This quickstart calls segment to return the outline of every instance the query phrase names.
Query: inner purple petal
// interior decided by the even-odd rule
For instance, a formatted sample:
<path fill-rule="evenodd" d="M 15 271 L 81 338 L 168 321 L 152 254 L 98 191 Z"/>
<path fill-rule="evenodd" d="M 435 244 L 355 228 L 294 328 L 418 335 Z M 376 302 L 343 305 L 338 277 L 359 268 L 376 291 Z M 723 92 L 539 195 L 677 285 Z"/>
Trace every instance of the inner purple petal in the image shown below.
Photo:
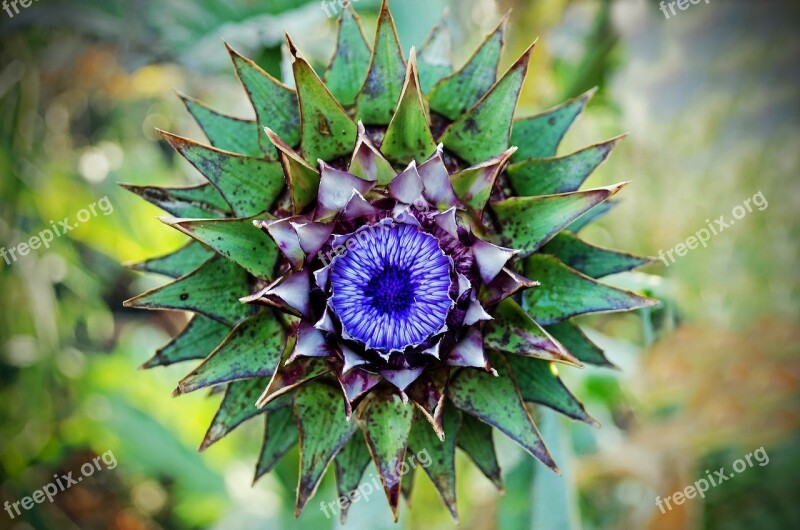
<path fill-rule="evenodd" d="M 330 278 L 332 295 L 329 303 L 348 335 L 364 344 L 368 348 L 383 351 L 402 350 L 406 347 L 419 344 L 443 328 L 453 303 L 449 296 L 451 281 L 452 262 L 441 249 L 436 238 L 419 230 L 416 226 L 400 224 L 381 227 L 364 227 L 351 237 L 346 251 L 333 260 Z"/>

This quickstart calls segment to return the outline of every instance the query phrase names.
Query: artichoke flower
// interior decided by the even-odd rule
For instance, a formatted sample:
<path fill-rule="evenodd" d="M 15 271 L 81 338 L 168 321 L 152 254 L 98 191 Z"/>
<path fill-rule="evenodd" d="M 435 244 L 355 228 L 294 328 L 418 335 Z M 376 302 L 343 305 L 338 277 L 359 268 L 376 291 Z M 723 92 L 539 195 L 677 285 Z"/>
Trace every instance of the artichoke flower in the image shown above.
<path fill-rule="evenodd" d="M 514 119 L 533 45 L 500 77 L 497 71 L 507 23 L 504 19 L 460 70 L 454 71 L 447 56 L 448 36 L 444 24 L 437 26 L 417 54 L 413 48 L 406 59 L 385 1 L 379 16 L 374 44 L 369 45 L 353 8 L 342 10 L 334 58 L 321 78 L 286 36 L 295 89 L 283 84 L 229 47 L 234 66 L 256 112 L 254 122 L 228 117 L 184 95 L 186 105 L 207 136 L 211 147 L 163 131 L 162 136 L 207 179 L 207 183 L 187 188 L 124 186 L 172 215 L 161 221 L 193 238 L 175 253 L 134 265 L 135 269 L 172 276 L 174 281 L 125 302 L 131 307 L 190 311 L 194 314 L 186 328 L 144 365 L 148 368 L 202 358 L 202 362 L 179 383 L 174 395 L 206 388 L 225 388 L 224 398 L 200 449 L 207 448 L 245 421 L 265 415 L 266 427 L 255 479 L 270 471 L 289 450 L 299 443 L 300 465 L 296 515 L 307 505 L 332 461 L 340 496 L 353 494 L 372 460 L 396 521 L 401 493 L 408 496 L 412 482 L 406 456 L 425 450 L 432 458 L 424 469 L 456 519 L 455 450 L 459 446 L 498 488 L 503 488 L 491 432 L 496 428 L 551 469 L 558 471 L 534 423 L 528 403 L 542 404 L 579 421 L 597 424 L 561 382 L 555 365 L 608 364 L 602 351 L 583 334 L 571 317 L 589 313 L 623 311 L 654 305 L 653 300 L 600 283 L 597 278 L 638 267 L 650 261 L 587 244 L 576 235 L 581 227 L 606 212 L 623 184 L 579 191 L 586 178 L 608 155 L 619 137 L 560 158 L 555 156 L 561 138 L 590 99 L 592 91 L 542 114 Z"/>

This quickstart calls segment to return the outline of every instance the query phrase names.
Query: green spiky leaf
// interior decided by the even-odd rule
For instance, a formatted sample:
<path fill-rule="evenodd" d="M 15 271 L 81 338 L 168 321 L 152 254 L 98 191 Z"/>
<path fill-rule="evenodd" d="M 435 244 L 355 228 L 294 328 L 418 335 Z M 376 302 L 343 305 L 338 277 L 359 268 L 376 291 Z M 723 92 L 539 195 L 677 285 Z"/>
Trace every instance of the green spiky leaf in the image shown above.
<path fill-rule="evenodd" d="M 473 55 L 459 71 L 441 80 L 431 91 L 429 97 L 431 109 L 451 120 L 456 120 L 482 98 L 492 87 L 496 83 L 498 68 L 502 51 L 504 46 L 507 17 L 504 17 L 498 26 L 484 41 Z"/>
<path fill-rule="evenodd" d="M 465 113 L 460 115 L 444 132 L 440 141 L 451 151 L 470 164 L 476 164 L 496 156 L 509 148 L 510 137 L 513 117 L 524 79 L 526 75 L 533 45 L 523 55 L 491 89 L 484 97 Z"/>
<path fill-rule="evenodd" d="M 404 403 L 399 395 L 392 393 L 374 394 L 374 395 L 360 419 L 361 426 L 366 438 L 370 453 L 378 471 L 395 521 L 397 520 L 401 482 L 400 469 L 406 453 L 408 438 L 414 415 L 414 406 Z"/>
<path fill-rule="evenodd" d="M 488 323 L 484 336 L 484 344 L 488 348 L 516 355 L 535 357 L 542 359 L 576 365 L 580 365 L 579 361 L 566 351 L 556 342 L 511 298 L 507 298 L 499 303 L 493 311 L 493 320 Z"/>
<path fill-rule="evenodd" d="M 451 380 L 448 387 L 448 395 L 453 403 L 460 409 L 495 427 L 517 443 L 533 456 L 552 469 L 557 469 L 544 444 L 535 425 L 522 400 L 516 383 L 504 357 L 498 354 L 490 353 L 488 358 L 499 376 L 495 376 L 485 371 L 470 369 L 462 369 Z"/>
<path fill-rule="evenodd" d="M 256 121 L 259 127 L 259 142 L 268 157 L 275 161 L 276 153 L 275 149 L 268 140 L 261 132 L 261 128 L 266 126 L 273 130 L 291 146 L 297 146 L 300 141 L 300 115 L 296 93 L 290 88 L 279 82 L 250 60 L 243 57 L 226 44 L 238 76 L 248 95 L 256 114 Z"/>
<path fill-rule="evenodd" d="M 600 278 L 608 275 L 630 270 L 650 263 L 651 259 L 639 257 L 624 253 L 617 252 L 589 244 L 571 233 L 562 231 L 540 249 L 541 253 L 555 256 L 563 263 L 593 278 Z"/>
<path fill-rule="evenodd" d="M 503 491 L 503 486 L 500 467 L 498 463 L 493 440 L 492 427 L 469 414 L 463 414 L 461 427 L 459 432 L 457 444 L 470 458 L 487 478 L 493 483 L 498 490 Z"/>
<path fill-rule="evenodd" d="M 260 128 L 255 121 L 241 119 L 225 115 L 215 111 L 196 99 L 180 94 L 185 105 L 205 134 L 212 146 L 222 150 L 239 153 L 248 156 L 263 157 L 264 153 L 259 143 Z"/>
<path fill-rule="evenodd" d="M 402 50 L 392 16 L 388 8 L 388 4 L 384 1 L 380 12 L 373 51 L 369 70 L 365 81 L 356 99 L 358 119 L 367 125 L 387 125 L 391 120 L 401 95 L 406 67 Z"/>
<path fill-rule="evenodd" d="M 624 184 L 614 186 L 564 194 L 530 197 L 515 197 L 490 204 L 501 232 L 501 240 L 504 246 L 521 250 L 521 257 L 529 255 L 537 250 L 570 223 L 600 203 L 606 200 L 618 192 Z"/>
<path fill-rule="evenodd" d="M 141 366 L 144 368 L 151 368 L 157 366 L 165 366 L 184 361 L 204 358 L 214 350 L 225 338 L 231 330 L 230 326 L 217 321 L 200 314 L 195 314 L 185 328 L 168 343 L 163 347 L 156 351 L 155 356 Z"/>
<path fill-rule="evenodd" d="M 188 187 L 166 187 L 138 186 L 126 184 L 119 184 L 125 189 L 140 196 L 149 202 L 176 217 L 197 218 L 222 218 L 231 213 L 231 207 L 211 183 Z"/>
<path fill-rule="evenodd" d="M 172 282 L 144 293 L 125 302 L 124 306 L 151 309 L 172 309 L 193 311 L 207 316 L 225 324 L 232 325 L 245 318 L 253 311 L 250 307 L 239 302 L 239 298 L 249 293 L 249 282 L 247 272 L 237 265 L 220 256 L 215 256 L 196 270 Z"/>
<path fill-rule="evenodd" d="M 565 265 L 552 256 L 536 254 L 524 261 L 524 273 L 526 277 L 534 278 L 541 283 L 541 287 L 526 291 L 523 296 L 527 312 L 538 322 L 543 325 L 551 325 L 573 316 L 582 314 L 625 311 L 657 305 L 658 301 L 603 284 Z"/>
<path fill-rule="evenodd" d="M 273 411 L 266 415 L 265 429 L 263 441 L 256 467 L 254 482 L 264 475 L 270 472 L 285 454 L 298 443 L 299 436 L 291 407 L 286 407 Z"/>
<path fill-rule="evenodd" d="M 357 430 L 356 422 L 346 420 L 341 401 L 341 394 L 328 385 L 314 382 L 301 387 L 294 396 L 294 412 L 300 439 L 300 478 L 297 491 L 297 500 L 295 515 L 299 515 L 316 490 L 323 474 L 331 461 Z"/>
<path fill-rule="evenodd" d="M 354 434 L 334 459 L 337 491 L 340 497 L 345 497 L 355 500 L 359 499 L 356 493 L 366 468 L 370 462 L 371 458 L 363 437 Z M 341 509 L 340 520 L 344 524 L 351 503 L 347 502 Z"/>
<path fill-rule="evenodd" d="M 428 93 L 436 83 L 453 72 L 453 68 L 450 55 L 451 49 L 450 35 L 445 18 L 433 28 L 421 47 L 418 56 L 418 69 L 421 89 L 423 93 Z"/>
<path fill-rule="evenodd" d="M 510 182 L 516 193 L 521 196 L 548 195 L 577 191 L 588 177 L 607 157 L 615 145 L 619 143 L 622 137 L 618 137 L 606 142 L 588 147 L 567 156 L 558 158 L 529 159 L 512 165 L 508 168 L 507 174 Z"/>
<path fill-rule="evenodd" d="M 224 437 L 240 425 L 258 415 L 278 410 L 291 405 L 291 396 L 284 396 L 279 400 L 271 403 L 269 407 L 258 409 L 255 404 L 257 398 L 267 383 L 268 378 L 255 378 L 236 381 L 228 384 L 221 405 L 216 413 L 199 449 L 203 451 Z"/>
<path fill-rule="evenodd" d="M 567 226 L 565 230 L 575 233 L 577 233 L 585 227 L 606 215 L 615 207 L 619 204 L 619 201 L 609 200 L 599 204 L 586 214 L 580 217 Z"/>
<path fill-rule="evenodd" d="M 543 360 L 510 355 L 507 359 L 519 385 L 520 393 L 524 401 L 537 403 L 551 408 L 577 420 L 597 426 L 597 422 L 587 414 L 584 407 L 566 387 L 558 376 L 558 372 L 555 364 Z"/>
<path fill-rule="evenodd" d="M 130 265 L 132 269 L 143 272 L 148 272 L 165 275 L 173 278 L 177 278 L 186 274 L 196 269 L 214 255 L 214 251 L 197 241 L 191 241 L 179 249 L 167 255 L 147 260 L 143 262 Z"/>
<path fill-rule="evenodd" d="M 202 363 L 179 382 L 176 394 L 191 392 L 201 388 L 241 379 L 249 379 L 257 377 L 272 377 L 281 358 L 286 340 L 282 325 L 272 310 L 266 310 L 238 324 L 224 340 Z"/>
<path fill-rule="evenodd" d="M 330 364 L 324 358 L 301 358 L 287 365 L 284 358 L 279 368 L 275 372 L 258 401 L 256 406 L 263 407 L 296 389 L 323 375 L 332 371 Z M 293 344 L 289 344 L 286 351 L 291 351 Z"/>
<path fill-rule="evenodd" d="M 430 463 L 422 467 L 433 483 L 451 514 L 454 520 L 458 522 L 456 498 L 455 469 L 455 457 L 456 443 L 461 422 L 461 415 L 451 406 L 445 408 L 443 420 L 444 430 L 446 434 L 445 440 L 441 441 L 428 423 L 419 419 L 412 425 L 408 442 L 409 451 L 415 455 L 426 453 Z"/>
<path fill-rule="evenodd" d="M 571 353 L 582 362 L 602 366 L 614 366 L 606 358 L 603 351 L 588 338 L 575 323 L 569 320 L 565 320 L 545 328 L 554 338 L 560 342 L 565 349 Z"/>
<path fill-rule="evenodd" d="M 595 87 L 579 97 L 565 102 L 558 106 L 543 113 L 533 116 L 514 120 L 511 139 L 512 144 L 520 148 L 512 158 L 512 162 L 517 162 L 531 158 L 546 158 L 556 156 L 558 147 L 564 135 L 584 108 L 596 91 Z"/>
<path fill-rule="evenodd" d="M 357 127 L 342 106 L 331 93 L 306 60 L 299 55 L 292 41 L 288 40 L 290 53 L 293 58 L 293 69 L 301 115 L 301 149 L 306 160 L 314 164 L 319 160 L 332 160 L 352 153 L 357 133 Z"/>
<path fill-rule="evenodd" d="M 238 217 L 249 217 L 268 210 L 274 204 L 284 187 L 284 177 L 280 163 L 251 157 L 242 156 L 202 145 L 188 139 L 162 132 L 162 136 L 202 174 L 209 180 L 231 206 L 234 214 Z"/>
<path fill-rule="evenodd" d="M 416 65 L 416 59 L 413 50 L 409 61 L 402 93 L 399 104 L 386 132 L 381 151 L 388 159 L 396 163 L 405 164 L 413 160 L 421 164 L 436 151 L 436 144 L 430 129 L 429 122 L 420 88 Z"/>
<path fill-rule="evenodd" d="M 367 74 L 371 55 L 371 50 L 363 31 L 360 20 L 351 7 L 342 10 L 342 15 L 339 20 L 339 27 L 337 45 L 335 53 L 325 75 L 325 83 L 330 91 L 343 106 L 352 106 L 355 102 L 356 96 Z"/>
<path fill-rule="evenodd" d="M 270 129 L 266 127 L 265 131 L 268 137 L 278 150 L 281 163 L 286 179 L 294 213 L 299 214 L 303 212 L 317 200 L 320 180 L 320 173 L 313 167 L 298 153 L 287 144 Z"/>
<path fill-rule="evenodd" d="M 268 280 L 273 278 L 273 274 L 279 251 L 273 240 L 253 224 L 251 217 L 244 219 L 207 220 L 161 219 L 167 224 L 212 248 L 225 257 L 239 265 L 256 277 Z"/>

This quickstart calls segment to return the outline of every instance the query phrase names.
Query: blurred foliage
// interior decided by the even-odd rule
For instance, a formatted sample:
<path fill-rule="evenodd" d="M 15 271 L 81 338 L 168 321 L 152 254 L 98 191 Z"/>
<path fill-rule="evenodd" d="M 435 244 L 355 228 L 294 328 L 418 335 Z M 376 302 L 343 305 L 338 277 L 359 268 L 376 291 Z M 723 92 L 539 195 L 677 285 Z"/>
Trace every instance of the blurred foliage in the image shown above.
<path fill-rule="evenodd" d="M 797 276 L 800 191 L 795 182 L 800 165 L 796 74 L 798 7 L 786 2 L 767 2 L 771 7 L 704 3 L 666 21 L 654 1 L 443 1 L 392 1 L 404 47 L 419 45 L 447 3 L 457 64 L 509 7 L 514 10 L 505 66 L 538 34 L 540 38 L 520 111 L 532 114 L 597 85 L 601 90 L 563 145 L 563 154 L 629 130 L 631 135 L 592 179 L 591 185 L 632 179 L 619 207 L 585 235 L 593 243 L 653 254 L 670 248 L 760 190 L 769 205 L 667 268 L 657 261 L 648 272 L 615 278 L 618 284 L 643 286 L 666 303 L 651 313 L 586 319 L 617 369 L 562 370 L 562 375 L 603 428 L 556 421 L 537 411 L 546 441 L 556 449 L 564 475 L 538 478 L 544 472 L 507 440 L 497 439 L 506 487 L 501 497 L 464 457 L 458 460 L 461 529 L 563 527 L 572 516 L 585 528 L 798 528 L 797 488 L 798 466 L 798 287 Z M 118 463 L 12 521 L 0 513 L 0 529 L 23 520 L 35 528 L 332 528 L 338 524 L 311 507 L 297 522 L 292 516 L 297 454 L 250 488 L 262 421 L 248 422 L 227 440 L 199 455 L 196 451 L 220 395 L 168 398 L 184 367 L 137 372 L 136 368 L 186 322 L 182 314 L 126 312 L 120 301 L 158 282 L 129 272 L 117 263 L 163 254 L 182 244 L 182 237 L 152 219 L 162 212 L 126 195 L 116 182 L 188 184 L 199 177 L 158 140 L 154 126 L 202 139 L 172 91 L 177 88 L 227 112 L 248 117 L 251 112 L 229 66 L 222 38 L 279 76 L 283 30 L 290 31 L 319 69 L 333 52 L 334 26 L 317 1 L 40 1 L 11 19 L 0 13 L 0 243 L 7 249 L 107 195 L 114 208 L 12 264 L 0 263 L 0 502 L 19 500 L 52 479 L 112 449 Z M 752 469 L 663 516 L 653 503 L 762 445 L 770 455 L 770 465 Z M 402 510 L 401 528 L 454 528 L 428 479 L 417 472 L 411 510 Z M 347 528 L 392 528 L 383 497 L 354 505 Z M 372 32 L 376 2 L 363 0 L 356 5 Z M 329 475 L 312 502 L 336 499 Z M 549 492 L 571 512 L 541 501 Z"/>

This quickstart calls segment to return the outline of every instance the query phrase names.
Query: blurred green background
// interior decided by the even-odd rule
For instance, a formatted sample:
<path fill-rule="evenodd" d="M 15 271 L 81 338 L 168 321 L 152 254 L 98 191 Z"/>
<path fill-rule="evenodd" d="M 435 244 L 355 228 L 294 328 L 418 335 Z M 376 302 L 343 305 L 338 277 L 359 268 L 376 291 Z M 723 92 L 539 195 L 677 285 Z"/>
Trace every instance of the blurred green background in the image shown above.
<path fill-rule="evenodd" d="M 800 528 L 800 460 L 798 392 L 800 381 L 797 274 L 800 197 L 799 7 L 796 2 L 703 1 L 666 19 L 657 3 L 640 0 L 390 0 L 404 48 L 420 44 L 446 7 L 458 66 L 508 9 L 513 10 L 504 68 L 538 35 L 539 40 L 519 112 L 532 115 L 598 85 L 600 91 L 561 145 L 563 154 L 625 132 L 631 133 L 593 177 L 590 186 L 631 180 L 618 207 L 584 234 L 589 241 L 650 256 L 671 248 L 760 191 L 768 203 L 666 268 L 660 261 L 637 273 L 612 278 L 616 284 L 646 289 L 665 302 L 655 313 L 585 319 L 617 369 L 561 369 L 561 374 L 603 428 L 555 420 L 543 410 L 538 414 L 546 440 L 565 474 L 556 478 L 506 439 L 496 439 L 506 482 L 503 496 L 460 454 L 458 465 L 460 529 L 641 528 Z M 184 243 L 181 235 L 156 221 L 161 212 L 118 187 L 117 182 L 184 185 L 200 179 L 154 132 L 156 127 L 203 139 L 174 91 L 181 90 L 233 115 L 253 114 L 221 44 L 224 39 L 279 77 L 283 32 L 287 30 L 315 65 L 322 68 L 335 49 L 335 23 L 314 0 L 39 1 L 12 17 L 0 10 L 0 245 L 9 248 L 107 195 L 114 212 L 93 216 L 70 233 L 10 264 L 0 261 L 0 502 L 19 500 L 53 479 L 110 450 L 118 463 L 12 520 L 0 511 L 0 528 L 51 529 L 337 528 L 317 508 L 319 500 L 335 501 L 331 472 L 299 521 L 292 517 L 297 464 L 296 448 L 276 471 L 250 486 L 263 428 L 257 418 L 201 454 L 196 451 L 221 397 L 195 394 L 173 399 L 169 395 L 188 367 L 180 365 L 140 372 L 136 369 L 186 323 L 183 314 L 125 311 L 120 301 L 162 282 L 119 265 L 169 252 Z M 393 525 L 381 494 L 353 506 L 347 528 L 455 528 L 427 478 L 418 473 L 410 509 L 403 507 L 399 525 Z M 763 446 L 770 463 L 752 468 L 662 515 L 654 502 Z M 355 4 L 372 32 L 378 2 L 363 0 Z"/>

